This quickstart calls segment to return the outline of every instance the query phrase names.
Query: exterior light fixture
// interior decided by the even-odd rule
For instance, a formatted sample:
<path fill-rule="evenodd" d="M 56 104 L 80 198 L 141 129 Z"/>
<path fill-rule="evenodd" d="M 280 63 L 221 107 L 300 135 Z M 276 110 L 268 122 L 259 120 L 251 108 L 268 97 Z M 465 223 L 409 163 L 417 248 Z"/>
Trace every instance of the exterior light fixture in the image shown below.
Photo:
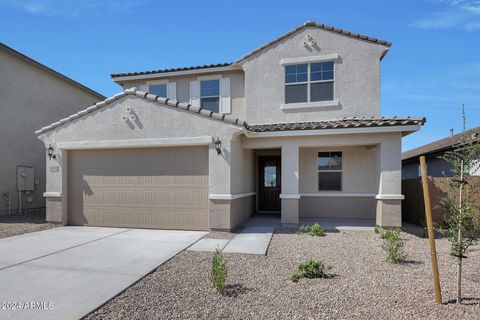
<path fill-rule="evenodd" d="M 53 159 L 56 159 L 56 155 L 54 154 L 54 150 L 52 146 L 48 146 L 50 147 L 47 150 L 46 148 L 50 161 L 53 157 Z"/>
<path fill-rule="evenodd" d="M 218 155 L 222 154 L 221 153 L 221 142 L 219 138 L 218 139 L 218 136 L 214 142 L 215 148 L 217 152 Z"/>

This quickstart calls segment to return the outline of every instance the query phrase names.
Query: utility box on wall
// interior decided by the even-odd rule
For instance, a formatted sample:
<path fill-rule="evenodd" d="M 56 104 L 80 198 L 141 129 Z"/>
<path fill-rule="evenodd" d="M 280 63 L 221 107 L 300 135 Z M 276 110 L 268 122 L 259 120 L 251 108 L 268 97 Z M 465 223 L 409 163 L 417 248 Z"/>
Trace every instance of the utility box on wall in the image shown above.
<path fill-rule="evenodd" d="M 17 191 L 33 191 L 34 189 L 34 184 L 35 180 L 34 169 L 33 167 L 23 166 L 17 166 L 16 176 L 17 178 Z"/>

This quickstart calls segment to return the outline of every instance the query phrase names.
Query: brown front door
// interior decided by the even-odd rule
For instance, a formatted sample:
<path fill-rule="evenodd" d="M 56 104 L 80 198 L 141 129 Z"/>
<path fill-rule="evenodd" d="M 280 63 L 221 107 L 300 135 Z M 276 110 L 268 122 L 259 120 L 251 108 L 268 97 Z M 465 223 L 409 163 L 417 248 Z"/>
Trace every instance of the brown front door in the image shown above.
<path fill-rule="evenodd" d="M 259 211 L 281 211 L 281 205 L 280 197 L 281 189 L 281 156 L 259 156 L 258 163 L 259 173 L 258 171 L 259 192 L 258 207 Z"/>

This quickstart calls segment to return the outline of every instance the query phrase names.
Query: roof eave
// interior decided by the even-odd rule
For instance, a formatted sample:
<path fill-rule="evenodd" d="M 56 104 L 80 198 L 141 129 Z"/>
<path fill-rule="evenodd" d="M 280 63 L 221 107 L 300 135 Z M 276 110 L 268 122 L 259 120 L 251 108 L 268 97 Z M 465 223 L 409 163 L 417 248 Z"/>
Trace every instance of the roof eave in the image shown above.
<path fill-rule="evenodd" d="M 174 71 L 168 72 L 163 72 L 144 74 L 133 75 L 119 76 L 114 75 L 116 74 L 111 74 L 111 78 L 113 82 L 118 83 L 122 83 L 128 81 L 151 79 L 167 78 L 175 76 L 192 75 L 201 74 L 222 72 L 231 71 L 242 70 L 241 65 L 236 64 L 232 64 L 227 66 L 207 68 Z"/>
<path fill-rule="evenodd" d="M 0 48 L 21 60 L 26 63 L 36 67 L 64 81 L 94 96 L 95 96 L 101 100 L 105 99 L 106 97 L 90 88 L 64 75 L 37 61 L 14 49 L 0 42 Z"/>
<path fill-rule="evenodd" d="M 245 130 L 245 133 L 248 138 L 281 137 L 304 136 L 326 135 L 349 134 L 374 133 L 401 132 L 404 136 L 405 132 L 409 134 L 417 131 L 421 129 L 422 125 L 418 124 L 419 125 L 404 125 L 390 126 L 370 127 L 348 128 L 319 129 L 295 130 L 274 131 L 260 132 L 252 132 L 248 130 Z"/>

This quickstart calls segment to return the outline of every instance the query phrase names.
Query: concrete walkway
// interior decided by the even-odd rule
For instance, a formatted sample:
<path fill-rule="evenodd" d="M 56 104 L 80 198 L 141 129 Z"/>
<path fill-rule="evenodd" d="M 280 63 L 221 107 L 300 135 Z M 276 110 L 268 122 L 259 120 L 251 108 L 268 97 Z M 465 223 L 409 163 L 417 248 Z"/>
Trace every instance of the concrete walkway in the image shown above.
<path fill-rule="evenodd" d="M 227 244 L 223 250 L 223 252 L 230 253 L 236 253 L 253 254 L 266 255 L 267 250 L 275 227 L 267 226 L 250 226 L 243 229 Z"/>
<path fill-rule="evenodd" d="M 228 253 L 255 254 L 262 255 L 266 255 L 269 244 L 274 230 L 274 226 L 247 226 L 240 231 L 232 240 L 220 239 L 202 239 L 187 249 L 190 251 L 203 251 L 212 252 L 216 250 L 217 248 L 222 251 Z"/>
<path fill-rule="evenodd" d="M 0 302 L 10 302 L 6 309 L 0 309 L 0 319 L 79 319 L 98 307 L 163 263 L 191 245 L 204 236 L 207 232 L 129 229 L 85 227 L 61 227 L 53 229 L 0 239 Z"/>

